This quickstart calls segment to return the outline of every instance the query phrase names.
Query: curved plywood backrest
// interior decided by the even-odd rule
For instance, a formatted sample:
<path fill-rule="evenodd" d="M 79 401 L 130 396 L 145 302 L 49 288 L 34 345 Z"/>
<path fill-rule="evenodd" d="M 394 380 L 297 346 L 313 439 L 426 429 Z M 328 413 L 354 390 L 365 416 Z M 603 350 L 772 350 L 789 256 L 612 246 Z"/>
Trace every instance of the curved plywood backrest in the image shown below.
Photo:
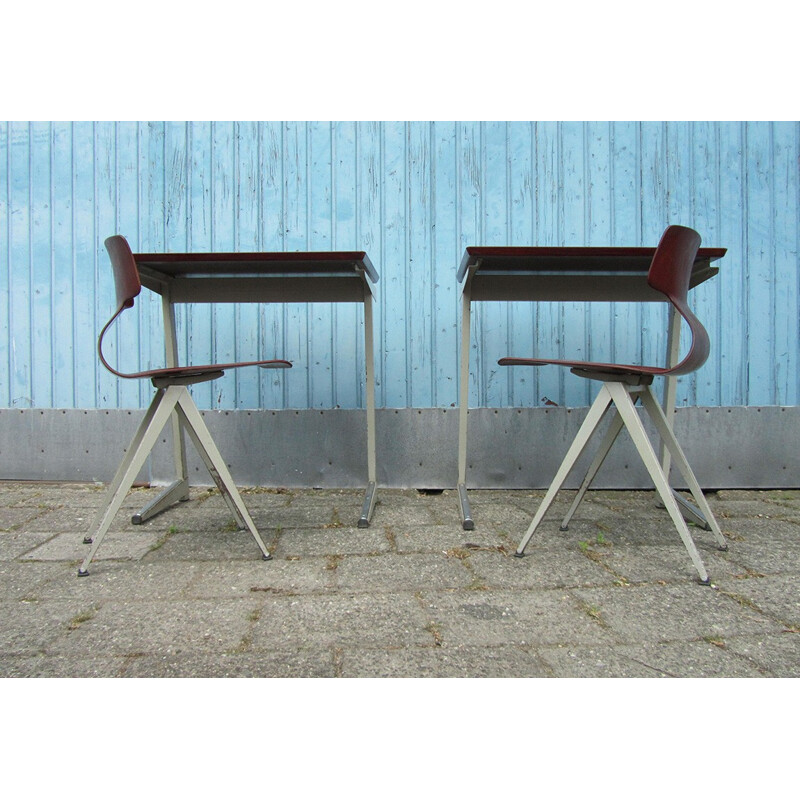
<path fill-rule="evenodd" d="M 677 365 L 666 371 L 666 374 L 680 375 L 694 371 L 704 364 L 710 352 L 710 343 L 707 332 L 702 324 L 688 307 L 687 298 L 693 265 L 701 242 L 701 236 L 691 228 L 673 225 L 666 229 L 660 241 L 651 263 L 648 274 L 648 285 L 665 295 L 686 321 L 689 326 L 691 334 L 691 345 L 685 358 Z"/>
<path fill-rule="evenodd" d="M 108 252 L 114 273 L 118 309 L 133 307 L 134 299 L 141 292 L 141 284 L 138 270 L 129 245 L 124 236 L 115 235 L 105 239 L 105 246 Z"/>

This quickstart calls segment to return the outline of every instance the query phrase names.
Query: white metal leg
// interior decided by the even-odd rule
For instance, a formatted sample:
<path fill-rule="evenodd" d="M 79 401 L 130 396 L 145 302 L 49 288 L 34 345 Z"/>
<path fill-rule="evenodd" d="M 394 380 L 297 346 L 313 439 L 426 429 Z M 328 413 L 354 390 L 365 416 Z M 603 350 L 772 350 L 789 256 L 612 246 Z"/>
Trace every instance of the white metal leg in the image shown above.
<path fill-rule="evenodd" d="M 552 503 L 575 463 L 582 454 L 590 439 L 607 410 L 612 399 L 605 383 L 588 412 L 586 417 L 570 447 L 531 523 L 526 533 L 518 545 L 515 555 L 521 556 L 530 539 Z"/>
<path fill-rule="evenodd" d="M 623 427 L 623 421 L 620 415 L 616 412 L 594 459 L 590 466 L 573 502 L 563 520 L 560 529 L 564 531 L 568 530 L 569 522 L 579 506 L 588 489 Z"/>
<path fill-rule="evenodd" d="M 365 331 L 366 395 L 368 483 L 358 527 L 365 528 L 369 526 L 374 509 L 377 497 L 376 439 L 374 341 L 372 295 L 369 287 L 365 285 L 364 307 Z"/>
<path fill-rule="evenodd" d="M 177 387 L 157 391 L 141 425 L 106 494 L 103 508 L 84 542 L 93 544 L 78 572 L 80 576 L 88 575 L 88 567 L 129 490 L 161 432 L 172 414 L 177 399 L 176 394 Z"/>
<path fill-rule="evenodd" d="M 471 276 L 468 276 L 462 295 L 462 317 L 459 386 L 459 429 L 458 452 L 458 472 L 457 487 L 460 505 L 463 530 L 474 530 L 474 523 L 472 519 L 466 489 L 467 441 L 468 408 L 469 404 L 469 363 L 471 312 L 471 301 L 469 287 Z"/>
<path fill-rule="evenodd" d="M 242 499 L 224 460 L 214 442 L 200 413 L 186 388 L 181 386 L 182 391 L 177 398 L 179 413 L 185 422 L 186 429 L 198 450 L 215 482 L 241 527 L 247 527 L 258 545 L 266 561 L 271 557 Z"/>
<path fill-rule="evenodd" d="M 628 388 L 619 383 L 605 383 L 621 416 L 665 506 L 703 583 L 709 583 L 708 574 L 696 548 L 669 484 L 632 401 Z"/>
<path fill-rule="evenodd" d="M 707 524 L 722 549 L 727 550 L 728 546 L 710 507 L 677 439 L 651 388 L 647 388 L 641 395 L 642 402 L 654 423 L 663 442 L 671 456 L 673 461 L 683 477 L 700 509 Z"/>
<path fill-rule="evenodd" d="M 153 500 L 133 515 L 131 520 L 133 524 L 141 524 L 177 502 L 189 500 L 189 487 L 184 434 L 176 414 L 172 420 L 172 445 L 175 480 Z M 161 297 L 165 343 L 165 363 L 168 368 L 179 364 L 174 310 L 168 287 L 164 287 Z"/>

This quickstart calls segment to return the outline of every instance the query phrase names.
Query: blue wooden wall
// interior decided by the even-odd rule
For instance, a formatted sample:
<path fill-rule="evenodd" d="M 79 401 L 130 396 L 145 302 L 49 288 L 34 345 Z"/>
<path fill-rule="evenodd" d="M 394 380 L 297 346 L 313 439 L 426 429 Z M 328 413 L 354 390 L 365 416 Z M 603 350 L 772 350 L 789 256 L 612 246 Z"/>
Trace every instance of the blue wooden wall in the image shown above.
<path fill-rule="evenodd" d="M 793 122 L 392 122 L 370 123 L 192 122 L 12 122 L 0 126 L 0 406 L 24 408 L 140 407 L 149 399 L 149 386 L 116 379 L 97 364 L 94 340 L 113 309 L 113 287 L 103 239 L 114 232 L 126 235 L 135 251 L 365 249 L 381 274 L 376 301 L 377 405 L 389 407 L 448 407 L 456 404 L 460 305 L 455 271 L 467 245 L 653 245 L 670 222 L 698 228 L 706 245 L 729 248 L 719 276 L 692 293 L 694 308 L 710 330 L 713 351 L 705 368 L 680 382 L 679 405 L 796 405 L 800 396 L 798 286 L 800 124 Z M 363 408 L 363 313 L 347 305 L 234 306 L 221 304 L 182 310 L 178 323 L 184 359 L 287 357 L 297 366 L 287 373 L 242 371 L 194 388 L 200 405 L 209 408 Z M 591 386 L 559 370 L 499 369 L 495 360 L 503 355 L 570 354 L 578 356 L 659 359 L 665 341 L 660 307 L 484 304 L 477 307 L 470 405 L 588 405 Z M 113 340 L 120 365 L 155 367 L 163 362 L 159 303 L 145 297 Z"/>

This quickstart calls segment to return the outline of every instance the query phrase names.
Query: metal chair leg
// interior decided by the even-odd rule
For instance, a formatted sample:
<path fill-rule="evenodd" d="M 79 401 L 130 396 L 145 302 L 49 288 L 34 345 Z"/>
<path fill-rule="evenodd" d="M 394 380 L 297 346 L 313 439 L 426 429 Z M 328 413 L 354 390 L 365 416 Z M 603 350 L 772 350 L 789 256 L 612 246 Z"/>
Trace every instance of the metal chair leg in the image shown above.
<path fill-rule="evenodd" d="M 157 392 L 106 494 L 104 503 L 84 543 L 92 543 L 91 548 L 78 571 L 78 575 L 82 577 L 88 575 L 88 567 L 94 557 L 123 501 L 167 422 L 177 401 L 176 394 L 169 389 Z"/>
<path fill-rule="evenodd" d="M 669 514 L 700 577 L 701 584 L 710 584 L 710 579 L 689 532 L 660 463 L 632 401 L 628 388 L 621 384 L 608 382 L 606 385 L 639 453 Z"/>
<path fill-rule="evenodd" d="M 705 519 L 706 523 L 716 539 L 720 549 L 727 550 L 728 546 L 726 541 L 688 461 L 668 422 L 661 406 L 654 395 L 651 388 L 647 386 L 647 391 L 642 393 L 642 402 L 654 423 L 663 442 L 670 454 L 675 465 L 679 470 L 687 484 Z"/>
<path fill-rule="evenodd" d="M 590 466 L 573 502 L 561 523 L 560 530 L 566 531 L 570 521 L 582 501 L 584 496 L 618 436 L 624 425 L 621 417 L 617 411 L 594 459 Z"/>
<path fill-rule="evenodd" d="M 604 385 L 591 407 L 587 415 L 554 478 L 528 529 L 517 547 L 516 556 L 522 557 L 524 550 L 533 534 L 548 510 L 575 463 L 584 450 L 611 402 L 611 397 Z"/>
<path fill-rule="evenodd" d="M 178 399 L 178 411 L 187 432 L 189 434 L 216 484 L 234 514 L 238 524 L 248 529 L 258 545 L 264 561 L 272 558 L 257 529 L 241 497 L 224 460 L 219 452 L 201 415 L 185 387 L 179 387 L 183 390 Z"/>

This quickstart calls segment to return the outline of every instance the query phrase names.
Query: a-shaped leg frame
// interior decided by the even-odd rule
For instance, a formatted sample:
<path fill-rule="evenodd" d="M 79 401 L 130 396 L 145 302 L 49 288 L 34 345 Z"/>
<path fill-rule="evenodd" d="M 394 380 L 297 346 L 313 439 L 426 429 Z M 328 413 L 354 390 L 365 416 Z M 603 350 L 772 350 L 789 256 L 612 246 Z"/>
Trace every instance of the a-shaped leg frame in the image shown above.
<path fill-rule="evenodd" d="M 689 532 L 688 528 L 659 461 L 631 398 L 630 391 L 645 391 L 650 387 L 641 387 L 629 388 L 620 383 L 605 384 L 623 420 L 640 455 L 669 514 L 700 577 L 701 584 L 710 584 L 710 579 Z"/>
<path fill-rule="evenodd" d="M 712 532 L 719 545 L 721 550 L 727 550 L 728 546 L 710 507 L 677 439 L 651 387 L 647 388 L 641 395 L 642 404 L 648 412 L 655 425 L 663 443 L 669 451 L 673 462 L 683 477 L 702 513 L 705 524 Z"/>
<path fill-rule="evenodd" d="M 174 393 L 170 396 L 170 390 L 158 389 L 105 495 L 103 504 L 95 518 L 89 533 L 84 539 L 84 543 L 93 545 L 78 571 L 79 576 L 88 575 L 88 566 L 98 549 L 114 518 L 162 430 L 169 420 L 177 398 Z"/>
<path fill-rule="evenodd" d="M 187 390 L 182 386 L 183 391 L 178 397 L 178 405 L 176 409 L 187 431 L 233 515 L 240 529 L 248 528 L 261 550 L 264 561 L 272 559 L 237 489 L 230 473 L 199 411 Z"/>
<path fill-rule="evenodd" d="M 97 515 L 84 542 L 93 545 L 78 571 L 79 576 L 88 576 L 88 568 L 134 481 L 174 410 L 193 441 L 240 527 L 247 527 L 255 539 L 266 561 L 271 558 L 246 508 L 227 468 L 202 418 L 185 386 L 170 385 L 165 388 L 159 387 L 105 496 L 104 503 Z"/>
<path fill-rule="evenodd" d="M 550 507 L 557 494 L 576 462 L 583 452 L 596 428 L 602 419 L 612 401 L 612 397 L 604 384 L 589 411 L 554 478 L 527 531 L 518 546 L 515 556 L 522 557 L 524 550 L 533 534 Z"/>

